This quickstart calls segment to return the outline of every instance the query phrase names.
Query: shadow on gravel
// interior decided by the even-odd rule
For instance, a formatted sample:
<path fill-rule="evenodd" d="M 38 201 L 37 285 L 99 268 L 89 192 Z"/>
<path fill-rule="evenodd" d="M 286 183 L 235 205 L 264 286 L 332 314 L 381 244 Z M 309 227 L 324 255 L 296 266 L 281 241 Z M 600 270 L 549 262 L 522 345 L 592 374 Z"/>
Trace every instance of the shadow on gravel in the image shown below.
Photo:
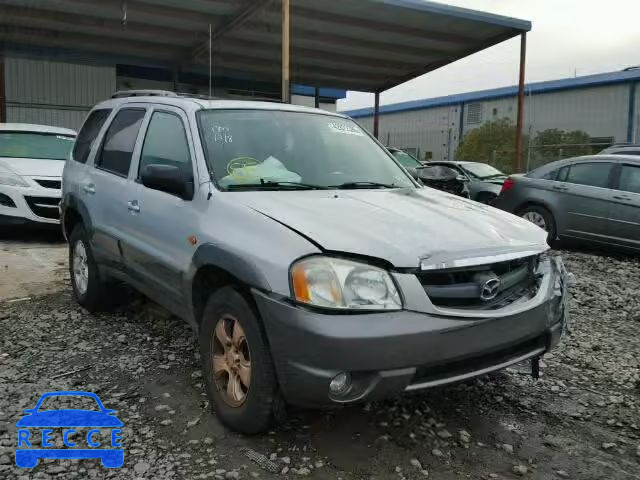
<path fill-rule="evenodd" d="M 46 243 L 55 244 L 64 243 L 64 239 L 59 225 L 26 225 L 24 226 L 0 226 L 0 242 L 6 241 L 13 242 L 22 242 L 26 244 L 35 243 Z"/>

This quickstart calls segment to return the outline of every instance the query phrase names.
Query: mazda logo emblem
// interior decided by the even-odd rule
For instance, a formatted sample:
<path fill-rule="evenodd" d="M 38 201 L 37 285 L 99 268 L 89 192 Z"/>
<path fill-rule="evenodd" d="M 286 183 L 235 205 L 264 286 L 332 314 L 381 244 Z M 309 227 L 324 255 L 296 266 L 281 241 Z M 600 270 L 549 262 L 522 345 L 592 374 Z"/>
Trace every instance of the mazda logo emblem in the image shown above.
<path fill-rule="evenodd" d="M 485 281 L 481 286 L 480 294 L 480 298 L 485 301 L 489 301 L 494 299 L 498 295 L 500 288 L 501 284 L 501 280 L 497 278 L 492 278 Z"/>

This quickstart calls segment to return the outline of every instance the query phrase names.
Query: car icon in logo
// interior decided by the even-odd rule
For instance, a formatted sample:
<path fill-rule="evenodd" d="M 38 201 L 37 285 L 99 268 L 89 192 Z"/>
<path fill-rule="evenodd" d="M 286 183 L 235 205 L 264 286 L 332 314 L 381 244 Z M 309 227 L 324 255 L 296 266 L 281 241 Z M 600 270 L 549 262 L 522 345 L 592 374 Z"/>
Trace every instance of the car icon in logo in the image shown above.
<path fill-rule="evenodd" d="M 35 467 L 41 458 L 58 459 L 100 459 L 103 466 L 109 468 L 117 468 L 122 466 L 124 462 L 124 450 L 120 448 L 103 448 L 99 439 L 105 434 L 101 429 L 109 430 L 110 447 L 121 447 L 120 440 L 120 428 L 124 425 L 114 414 L 114 410 L 105 408 L 96 393 L 77 391 L 59 391 L 44 393 L 40 398 L 33 409 L 25 409 L 26 414 L 15 424 L 18 428 L 18 447 L 15 453 L 15 462 L 18 467 L 25 468 Z M 95 401 L 99 410 L 71 409 L 63 409 L 39 411 L 44 401 L 49 398 L 64 396 L 89 397 Z M 76 442 L 69 439 L 70 435 L 77 433 L 75 428 L 91 427 L 86 436 L 86 443 L 91 448 L 75 448 Z M 58 449 L 52 448 L 52 428 L 63 428 L 62 438 L 64 445 L 70 448 Z M 41 448 L 30 448 L 33 442 L 41 436 Z M 35 429 L 43 429 L 38 433 Z"/>

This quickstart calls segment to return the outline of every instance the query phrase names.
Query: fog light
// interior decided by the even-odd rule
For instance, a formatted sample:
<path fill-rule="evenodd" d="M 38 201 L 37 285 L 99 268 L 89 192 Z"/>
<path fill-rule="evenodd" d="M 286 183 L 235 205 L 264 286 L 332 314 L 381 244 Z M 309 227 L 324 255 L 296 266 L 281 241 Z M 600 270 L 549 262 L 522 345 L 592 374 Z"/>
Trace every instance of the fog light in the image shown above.
<path fill-rule="evenodd" d="M 351 375 L 347 372 L 340 372 L 330 381 L 329 388 L 330 392 L 335 395 L 341 395 L 345 393 L 350 389 L 351 385 Z"/>

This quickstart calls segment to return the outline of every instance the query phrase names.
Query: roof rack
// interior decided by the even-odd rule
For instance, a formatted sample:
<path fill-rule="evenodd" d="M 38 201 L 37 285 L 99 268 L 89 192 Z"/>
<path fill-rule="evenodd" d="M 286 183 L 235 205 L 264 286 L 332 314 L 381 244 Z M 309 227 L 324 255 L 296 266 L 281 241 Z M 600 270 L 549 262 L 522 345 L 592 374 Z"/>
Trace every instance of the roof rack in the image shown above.
<path fill-rule="evenodd" d="M 170 91 L 164 90 L 156 90 L 150 89 L 144 90 L 124 90 L 115 92 L 110 98 L 122 98 L 140 96 L 153 96 L 174 97 L 179 96 L 175 93 Z"/>

